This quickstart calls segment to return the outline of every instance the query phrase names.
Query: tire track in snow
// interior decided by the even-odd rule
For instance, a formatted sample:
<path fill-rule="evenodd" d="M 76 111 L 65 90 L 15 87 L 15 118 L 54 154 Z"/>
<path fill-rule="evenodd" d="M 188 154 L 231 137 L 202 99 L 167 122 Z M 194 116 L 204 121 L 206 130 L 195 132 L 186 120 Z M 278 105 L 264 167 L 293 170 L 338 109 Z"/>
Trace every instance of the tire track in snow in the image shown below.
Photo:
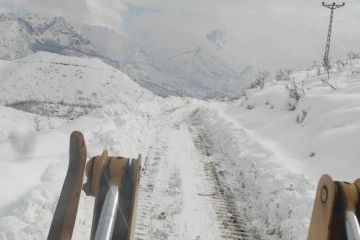
<path fill-rule="evenodd" d="M 135 239 L 139 240 L 166 239 L 198 240 L 203 239 L 207 239 L 212 240 L 219 239 L 214 233 L 214 220 L 215 215 L 210 213 L 209 208 L 210 204 L 202 201 L 201 197 L 197 195 L 194 184 L 198 179 L 194 179 L 194 174 L 198 161 L 193 161 L 195 164 L 188 164 L 197 158 L 192 156 L 196 151 L 187 128 L 182 124 L 170 122 L 165 122 L 162 131 L 158 131 L 158 136 L 154 138 L 154 143 L 162 143 L 161 146 L 155 144 L 150 151 L 146 160 L 140 181 L 139 192 L 139 200 L 135 233 Z"/>
<path fill-rule="evenodd" d="M 167 168 L 168 162 L 164 160 L 164 153 L 168 147 L 167 140 L 165 137 L 163 122 L 157 126 L 158 130 L 156 132 L 153 142 L 154 144 L 150 147 L 149 152 L 146 157 L 144 165 L 142 169 L 139 187 L 137 218 L 135 233 L 135 239 L 139 240 L 148 239 L 169 239 L 170 235 L 169 234 L 173 227 L 170 223 L 164 225 L 160 222 L 167 217 L 169 210 L 168 208 L 166 212 L 161 210 L 163 206 L 159 205 L 159 195 L 164 195 L 164 187 L 166 192 L 167 186 L 162 186 L 161 182 L 159 182 L 160 174 L 164 175 Z M 175 171 L 168 171 L 171 176 L 167 178 L 163 178 L 164 180 L 169 178 L 173 181 L 163 183 L 163 184 L 174 185 L 178 185 L 179 178 L 177 177 L 178 173 Z M 178 192 L 175 188 L 173 191 L 169 191 L 165 193 L 170 196 L 178 194 Z"/>
<path fill-rule="evenodd" d="M 194 240 L 231 239 L 235 240 L 253 239 L 246 229 L 247 216 L 239 211 L 231 188 L 227 187 L 223 178 L 218 171 L 213 158 L 207 150 L 204 139 L 185 124 L 185 117 L 180 119 L 174 116 L 178 115 L 176 110 L 161 120 L 157 127 L 152 146 L 148 151 L 142 171 L 139 188 L 139 196 L 136 227 L 135 232 L 135 239 L 139 240 L 162 239 L 189 239 Z"/>
<path fill-rule="evenodd" d="M 223 239 L 243 240 L 254 239 L 248 232 L 246 228 L 246 223 L 248 220 L 245 213 L 240 211 L 237 206 L 235 198 L 230 187 L 227 186 L 223 178 L 222 172 L 218 172 L 215 164 L 210 156 L 211 155 L 206 146 L 205 140 L 200 134 L 196 133 L 196 129 L 191 129 L 194 143 L 197 149 L 202 155 L 200 161 L 203 166 L 203 172 L 201 178 L 201 183 L 197 186 L 199 195 L 203 197 L 205 201 L 211 203 L 216 215 L 217 227 L 219 231 L 219 236 Z"/>

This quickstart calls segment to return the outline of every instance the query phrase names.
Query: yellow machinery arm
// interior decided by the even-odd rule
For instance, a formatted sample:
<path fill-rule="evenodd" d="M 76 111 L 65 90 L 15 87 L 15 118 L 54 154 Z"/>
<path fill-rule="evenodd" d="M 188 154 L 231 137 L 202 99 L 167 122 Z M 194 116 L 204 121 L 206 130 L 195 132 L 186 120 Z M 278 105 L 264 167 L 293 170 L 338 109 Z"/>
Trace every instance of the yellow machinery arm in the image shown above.
<path fill-rule="evenodd" d="M 83 189 L 87 195 L 95 196 L 95 201 L 91 235 L 91 239 L 116 239 L 120 240 L 124 239 L 133 239 L 134 235 L 134 229 L 137 199 L 138 186 L 141 161 L 141 154 L 137 159 L 133 159 L 130 165 L 130 159 L 122 157 L 109 157 L 107 151 L 103 151 L 101 156 L 94 157 L 87 162 L 86 169 L 87 182 L 83 185 Z"/>
<path fill-rule="evenodd" d="M 103 151 L 102 156 L 97 156 L 92 158 L 86 163 L 87 151 L 83 134 L 79 132 L 72 132 L 70 139 L 69 166 L 53 219 L 50 228 L 48 236 L 48 240 L 70 240 L 73 232 L 80 196 L 84 173 L 85 163 L 86 167 L 85 173 L 87 177 L 87 182 L 83 185 L 83 189 L 86 194 L 95 197 L 95 202 L 90 240 L 132 240 L 134 237 L 134 230 L 137 201 L 138 185 L 140 177 L 141 155 L 136 159 L 132 159 L 121 157 L 109 157 L 107 151 Z"/>
<path fill-rule="evenodd" d="M 334 181 L 332 179 L 329 175 L 323 175 L 320 179 L 317 189 L 311 220 L 308 236 L 308 240 L 347 240 L 360 239 L 359 216 L 360 218 L 360 190 L 360 179 L 358 179 L 353 183 Z"/>

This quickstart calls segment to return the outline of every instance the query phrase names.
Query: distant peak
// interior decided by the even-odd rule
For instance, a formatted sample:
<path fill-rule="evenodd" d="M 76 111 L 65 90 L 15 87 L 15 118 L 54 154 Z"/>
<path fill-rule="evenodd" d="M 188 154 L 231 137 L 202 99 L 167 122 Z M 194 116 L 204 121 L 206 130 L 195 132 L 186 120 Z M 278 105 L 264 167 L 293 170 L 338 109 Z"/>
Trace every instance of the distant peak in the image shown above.
<path fill-rule="evenodd" d="M 215 44 L 216 44 L 217 48 L 222 48 L 225 43 L 226 34 L 225 30 L 214 30 L 212 31 L 206 35 L 206 38 L 211 42 Z"/>
<path fill-rule="evenodd" d="M 19 19 L 19 15 L 16 14 L 11 12 L 0 12 L 0 20 L 4 21 L 5 20 L 15 20 Z"/>
<path fill-rule="evenodd" d="M 61 16 L 57 17 L 54 17 L 53 20 L 56 21 L 62 22 L 66 22 L 65 18 Z"/>
<path fill-rule="evenodd" d="M 29 13 L 25 15 L 25 19 L 41 19 L 41 17 L 40 17 L 36 14 L 31 14 Z"/>

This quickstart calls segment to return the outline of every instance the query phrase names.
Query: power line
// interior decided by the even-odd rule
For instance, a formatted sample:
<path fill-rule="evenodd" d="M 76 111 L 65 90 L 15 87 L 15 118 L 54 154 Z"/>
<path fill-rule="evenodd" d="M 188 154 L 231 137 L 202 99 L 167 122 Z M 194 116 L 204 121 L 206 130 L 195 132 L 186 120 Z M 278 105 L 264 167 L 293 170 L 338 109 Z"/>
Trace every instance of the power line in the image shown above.
<path fill-rule="evenodd" d="M 334 1 L 332 4 L 326 4 L 323 2 L 322 1 L 322 6 L 329 8 L 331 11 L 329 25 L 327 39 L 325 52 L 323 65 L 326 70 L 328 74 L 328 79 L 329 77 L 329 71 L 330 67 L 329 56 L 330 45 L 331 37 L 332 26 L 334 10 L 338 8 L 342 7 L 346 4 L 344 3 L 340 4 L 336 4 Z"/>

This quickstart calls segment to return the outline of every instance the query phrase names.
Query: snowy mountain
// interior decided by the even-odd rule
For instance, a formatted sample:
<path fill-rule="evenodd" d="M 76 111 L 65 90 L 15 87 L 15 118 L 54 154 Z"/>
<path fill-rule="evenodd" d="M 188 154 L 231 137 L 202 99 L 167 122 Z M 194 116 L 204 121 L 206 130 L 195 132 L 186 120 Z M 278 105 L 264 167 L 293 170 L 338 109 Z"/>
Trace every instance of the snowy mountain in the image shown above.
<path fill-rule="evenodd" d="M 221 49 L 226 43 L 226 32 L 223 30 L 214 30 L 207 34 L 206 33 L 206 38 L 211 42 L 215 44 L 218 49 Z"/>
<path fill-rule="evenodd" d="M 162 96 L 174 95 L 183 96 L 189 96 L 201 98 L 212 97 L 223 97 L 227 96 L 234 97 L 240 95 L 240 89 L 253 80 L 255 69 L 252 65 L 243 63 L 251 61 L 243 56 L 238 56 L 231 51 L 233 45 L 224 31 L 215 30 L 205 36 L 209 44 L 202 48 L 196 47 L 191 50 L 178 54 L 174 48 L 174 54 L 161 59 L 147 53 L 141 46 L 125 35 L 119 35 L 114 31 L 105 27 L 85 26 L 78 29 L 61 17 L 49 19 L 29 14 L 23 18 L 13 13 L 0 13 L 0 27 L 5 30 L 0 39 L 0 59 L 8 60 L 20 58 L 38 51 L 46 51 L 64 55 L 95 57 L 100 59 L 116 68 L 120 69 L 141 85 Z"/>
<path fill-rule="evenodd" d="M 239 96 L 241 87 L 244 86 L 244 79 L 252 67 L 246 66 L 240 73 L 231 68 L 217 56 L 212 54 L 208 51 L 198 48 L 160 60 L 143 50 L 141 46 L 126 36 L 122 36 L 110 29 L 102 27 L 90 26 L 83 26 L 81 30 L 87 38 L 91 41 L 99 55 L 101 55 L 116 62 L 118 68 L 127 74 L 142 86 L 149 89 L 155 93 L 162 96 L 172 95 L 197 97 L 199 98 L 233 96 Z"/>
<path fill-rule="evenodd" d="M 101 55 L 117 63 L 117 67 L 127 74 L 134 80 L 142 86 L 161 96 L 176 95 L 188 95 L 195 96 L 197 95 L 186 91 L 188 83 L 172 75 L 164 73 L 150 58 L 144 50 L 135 42 L 125 36 L 122 36 L 118 34 L 113 30 L 104 27 L 92 26 L 83 26 L 81 30 L 87 38 L 91 41 L 99 55 Z"/>
<path fill-rule="evenodd" d="M 0 59 L 10 60 L 19 58 L 38 51 L 45 51 L 68 55 L 81 55 L 94 53 L 93 47 L 89 41 L 73 26 L 67 22 L 61 17 L 54 18 L 52 19 L 42 18 L 36 15 L 28 15 L 24 17 L 21 17 L 13 13 L 0 13 L 0 27 L 5 30 L 0 37 Z"/>
<path fill-rule="evenodd" d="M 238 41 L 231 37 L 231 35 L 224 30 L 219 30 L 215 29 L 206 35 L 206 40 L 203 45 L 209 52 L 215 56 L 223 61 L 227 66 L 235 71 L 241 75 L 245 75 L 246 77 L 250 77 L 258 70 L 272 70 L 271 68 L 262 62 L 262 60 L 255 57 L 260 55 L 259 53 L 253 54 L 259 51 L 256 49 L 251 49 L 247 46 L 238 42 Z"/>
<path fill-rule="evenodd" d="M 239 95 L 242 84 L 240 75 L 228 66 L 222 61 L 205 50 L 199 47 L 195 48 L 195 49 L 178 54 L 165 59 L 162 64 L 166 72 L 186 81 L 194 88 L 198 89 L 199 94 L 203 94 L 203 97 L 210 97 L 233 96 Z"/>
<path fill-rule="evenodd" d="M 187 93 L 188 84 L 184 81 L 161 71 L 149 58 L 139 45 L 125 37 L 117 34 L 112 30 L 103 27 L 87 26 L 78 29 L 61 17 L 50 19 L 29 14 L 24 17 L 21 17 L 13 13 L 0 13 L 0 24 L 1 28 L 6 30 L 0 38 L 0 59 L 9 60 L 20 58 L 38 51 L 46 51 L 64 55 L 92 57 L 98 58 L 130 75 L 130 77 L 141 85 L 162 96 L 175 95 L 186 95 L 197 96 L 196 91 Z"/>
<path fill-rule="evenodd" d="M 248 86 L 255 78 L 258 70 L 270 70 L 262 62 L 252 56 L 252 50 L 248 49 L 244 46 L 240 45 L 223 30 L 214 30 L 204 36 L 204 40 L 201 44 L 201 47 L 195 47 L 186 51 L 178 52 L 175 48 L 172 55 L 159 57 L 155 58 L 155 62 L 164 69 L 164 71 L 188 82 L 192 87 L 197 88 L 201 97 L 236 97 L 240 95 L 241 89 Z"/>

